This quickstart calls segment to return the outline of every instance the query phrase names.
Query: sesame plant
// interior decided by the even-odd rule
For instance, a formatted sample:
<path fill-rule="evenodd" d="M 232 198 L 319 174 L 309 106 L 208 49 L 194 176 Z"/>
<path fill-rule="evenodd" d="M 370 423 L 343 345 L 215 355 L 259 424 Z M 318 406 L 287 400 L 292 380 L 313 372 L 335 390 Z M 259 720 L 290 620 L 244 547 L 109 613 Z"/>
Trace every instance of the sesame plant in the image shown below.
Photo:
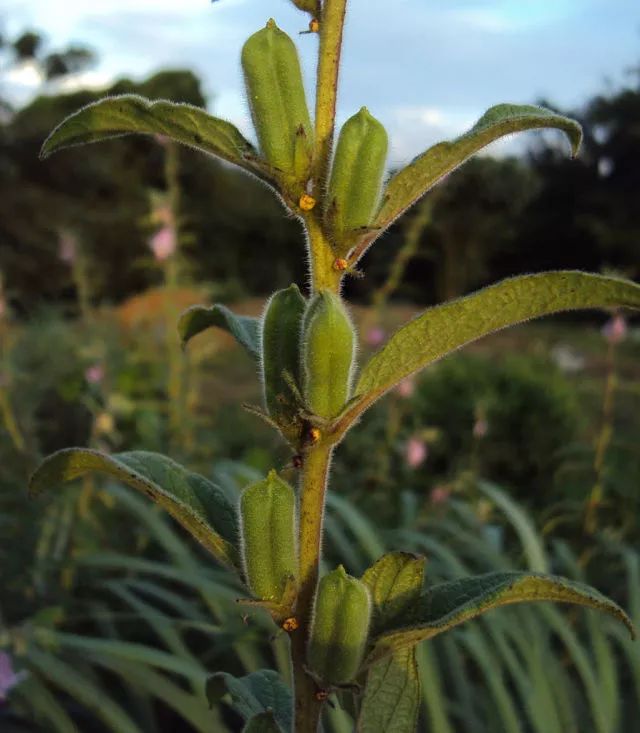
<path fill-rule="evenodd" d="M 215 669 L 205 689 L 211 703 L 229 694 L 248 731 L 316 733 L 326 705 L 342 704 L 355 716 L 358 731 L 414 731 L 420 699 L 415 646 L 498 606 L 531 601 L 555 601 L 599 608 L 633 628 L 622 608 L 584 584 L 541 573 L 504 571 L 437 584 L 424 583 L 425 558 L 398 549 L 382 556 L 357 579 L 340 566 L 321 575 L 323 519 L 333 453 L 365 411 L 399 382 L 476 338 L 528 319 L 569 309 L 640 307 L 640 286 L 625 280 L 571 270 L 513 277 L 463 298 L 432 307 L 399 329 L 366 363 L 356 364 L 356 331 L 340 291 L 345 278 L 353 275 L 362 256 L 406 210 L 472 155 L 500 137 L 529 129 L 553 128 L 564 132 L 577 155 L 582 134 L 577 122 L 537 106 L 504 104 L 490 108 L 465 135 L 431 147 L 383 183 L 388 141 L 385 129 L 366 108 L 359 109 L 336 134 L 335 118 L 343 29 L 348 0 L 291 0 L 311 18 L 304 43 L 319 42 L 314 116 L 308 106 L 295 42 L 271 20 L 244 43 L 241 60 L 258 146 L 246 139 L 234 125 L 192 106 L 128 95 L 105 98 L 64 119 L 43 144 L 43 158 L 63 148 L 133 133 L 159 134 L 240 167 L 269 186 L 300 224 L 306 246 L 309 280 L 303 293 L 295 283 L 269 297 L 262 318 L 240 317 L 221 304 L 191 308 L 178 321 L 182 342 L 213 326 L 228 330 L 247 351 L 264 386 L 264 405 L 249 408 L 278 431 L 291 449 L 291 463 L 245 488 L 236 507 L 214 483 L 161 455 L 138 451 L 109 455 L 83 448 L 68 448 L 47 458 L 31 477 L 32 494 L 92 472 L 107 474 L 149 496 L 246 585 L 246 598 L 240 600 L 248 609 L 268 613 L 290 640 L 291 680 L 281 680 L 274 670 L 258 670 L 241 679 Z"/>

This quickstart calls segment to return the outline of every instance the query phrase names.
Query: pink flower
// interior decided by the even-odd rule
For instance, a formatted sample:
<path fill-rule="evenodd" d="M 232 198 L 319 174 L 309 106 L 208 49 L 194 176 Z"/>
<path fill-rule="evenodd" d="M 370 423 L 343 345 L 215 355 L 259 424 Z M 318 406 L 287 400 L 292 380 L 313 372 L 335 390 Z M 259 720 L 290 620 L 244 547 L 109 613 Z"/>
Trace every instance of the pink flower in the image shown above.
<path fill-rule="evenodd" d="M 487 435 L 489 428 L 489 424 L 485 418 L 478 418 L 475 423 L 473 427 L 473 434 L 474 438 L 478 439 L 482 439 Z"/>
<path fill-rule="evenodd" d="M 620 343 L 625 339 L 627 332 L 627 324 L 625 318 L 620 314 L 615 314 L 604 326 L 602 329 L 602 333 L 604 337 L 610 344 L 614 345 Z"/>
<path fill-rule="evenodd" d="M 430 500 L 432 504 L 437 505 L 445 504 L 449 500 L 451 492 L 448 488 L 441 486 L 437 486 L 432 489 L 430 495 Z"/>
<path fill-rule="evenodd" d="M 403 398 L 408 398 L 412 396 L 415 390 L 415 381 L 413 377 L 408 377 L 400 382 L 397 386 L 396 390 L 399 396 Z"/>
<path fill-rule="evenodd" d="M 77 240 L 70 232 L 61 232 L 59 236 L 58 253 L 59 259 L 66 264 L 73 264 L 77 255 Z"/>
<path fill-rule="evenodd" d="M 13 668 L 11 657 L 5 652 L 0 652 L 0 702 L 4 702 L 7 698 L 7 693 L 27 676 L 25 671 L 16 674 Z"/>
<path fill-rule="evenodd" d="M 386 334 L 384 330 L 380 326 L 375 326 L 369 330 L 366 336 L 366 340 L 369 345 L 375 347 L 380 345 L 384 341 Z"/>
<path fill-rule="evenodd" d="M 149 242 L 149 246 L 153 253 L 155 258 L 160 262 L 165 260 L 172 256 L 175 252 L 177 243 L 175 230 L 172 227 L 165 225 L 158 230 L 152 237 Z"/>
<path fill-rule="evenodd" d="M 85 369 L 85 377 L 86 381 L 90 384 L 99 384 L 104 379 L 105 373 L 104 367 L 100 364 L 95 364 Z"/>
<path fill-rule="evenodd" d="M 410 468 L 417 468 L 425 461 L 428 455 L 428 447 L 423 439 L 416 437 L 412 437 L 407 442 L 405 450 L 405 461 Z"/>

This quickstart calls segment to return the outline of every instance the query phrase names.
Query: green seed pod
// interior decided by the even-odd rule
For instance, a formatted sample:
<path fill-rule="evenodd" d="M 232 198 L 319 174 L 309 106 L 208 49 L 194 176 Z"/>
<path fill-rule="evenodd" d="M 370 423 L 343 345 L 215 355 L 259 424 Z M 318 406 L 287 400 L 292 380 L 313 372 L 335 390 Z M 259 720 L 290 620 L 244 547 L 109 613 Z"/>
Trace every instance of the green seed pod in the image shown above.
<path fill-rule="evenodd" d="M 280 601 L 288 578 L 292 576 L 297 579 L 298 563 L 296 536 L 296 501 L 294 491 L 273 469 L 265 479 L 251 485 L 244 490 L 240 500 L 240 520 L 243 558 L 246 580 L 253 593 L 258 599 Z"/>
<path fill-rule="evenodd" d="M 341 130 L 332 167 L 328 196 L 329 208 L 327 212 L 329 223 L 338 241 L 342 240 L 347 232 L 370 225 L 379 199 L 388 147 L 388 138 L 385 128 L 363 107 L 358 113 L 346 121 Z"/>
<path fill-rule="evenodd" d="M 312 13 L 316 12 L 318 4 L 317 0 L 292 0 L 294 5 L 301 10 L 306 11 Z"/>
<path fill-rule="evenodd" d="M 339 414 L 350 396 L 352 376 L 355 357 L 355 331 L 341 298 L 326 289 L 317 293 L 308 304 L 303 321 L 302 363 L 304 386 L 304 396 L 309 409 L 319 416 L 328 419 L 335 417 Z"/>
<path fill-rule="evenodd" d="M 306 149 L 306 169 L 310 166 L 313 144 L 313 134 L 296 46 L 290 37 L 276 26 L 272 18 L 265 28 L 252 35 L 244 45 L 241 58 L 247 92 L 254 124 L 263 155 L 270 164 L 284 173 L 302 175 L 301 169 L 305 156 L 301 154 L 300 146 Z"/>
<path fill-rule="evenodd" d="M 306 302 L 297 285 L 293 284 L 289 288 L 275 292 L 267 304 L 262 323 L 262 363 L 265 404 L 270 416 L 276 422 L 287 439 L 294 443 L 299 436 L 298 401 L 292 389 L 291 381 L 300 388 L 300 357 L 301 325 Z"/>
<path fill-rule="evenodd" d="M 364 583 L 346 573 L 342 565 L 335 570 L 323 577 L 318 584 L 307 653 L 307 660 L 310 669 L 322 682 L 337 685 L 351 683 L 357 674 L 363 657 L 367 641 L 371 612 L 371 603 L 368 590 Z"/>

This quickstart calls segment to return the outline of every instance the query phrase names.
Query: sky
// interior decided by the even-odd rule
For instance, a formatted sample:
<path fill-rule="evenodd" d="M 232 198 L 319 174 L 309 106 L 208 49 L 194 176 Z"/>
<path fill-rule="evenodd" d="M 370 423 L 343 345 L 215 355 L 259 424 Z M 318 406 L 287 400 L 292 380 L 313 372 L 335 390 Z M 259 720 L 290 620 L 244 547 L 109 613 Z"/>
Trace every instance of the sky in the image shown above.
<path fill-rule="evenodd" d="M 470 127 L 488 107 L 499 102 L 532 103 L 544 98 L 563 109 L 579 108 L 590 96 L 632 81 L 625 70 L 640 64 L 640 2 L 636 0 L 349 0 L 338 114 L 340 123 L 364 105 L 387 126 L 391 141 L 390 166 L 400 165 L 438 141 L 456 136 Z M 242 43 L 271 17 L 298 42 L 309 95 L 312 90 L 317 37 L 296 34 L 307 26 L 307 16 L 285 0 L 159 0 L 3 0 L 0 10 L 0 29 L 11 36 L 31 26 L 43 31 L 52 48 L 78 41 L 95 49 L 100 63 L 76 82 L 102 87 L 122 75 L 139 80 L 162 68 L 190 68 L 201 77 L 211 112 L 236 123 L 248 137 L 253 137 L 245 101 L 239 60 Z M 17 100 L 25 100 L 37 87 L 37 80 L 27 67 L 4 75 L 3 87 Z"/>

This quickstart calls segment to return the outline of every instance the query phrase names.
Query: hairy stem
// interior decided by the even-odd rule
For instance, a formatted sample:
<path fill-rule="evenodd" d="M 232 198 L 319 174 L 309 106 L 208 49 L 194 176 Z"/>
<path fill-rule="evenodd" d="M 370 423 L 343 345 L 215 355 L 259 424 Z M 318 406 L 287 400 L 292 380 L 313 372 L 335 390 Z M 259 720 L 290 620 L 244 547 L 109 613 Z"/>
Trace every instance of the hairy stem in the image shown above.
<path fill-rule="evenodd" d="M 296 613 L 299 623 L 299 629 L 291 636 L 291 648 L 295 698 L 295 723 L 294 730 L 298 733 L 317 733 L 322 704 L 316 698 L 317 686 L 305 671 L 306 648 L 313 608 L 313 601 L 319 573 L 322 529 L 326 487 L 332 449 L 331 445 L 321 445 L 306 454 L 300 490 L 300 534 L 299 541 L 300 563 L 300 582 Z"/>
<path fill-rule="evenodd" d="M 335 254 L 330 242 L 323 231 L 320 219 L 312 211 L 312 215 L 308 216 L 305 223 L 308 237 L 310 276 L 313 292 L 323 289 L 327 289 L 338 294 L 339 290 L 342 274 L 334 269 Z"/>
<path fill-rule="evenodd" d="M 347 0 L 325 0 L 320 21 L 320 43 L 317 79 L 316 114 L 315 126 L 317 151 L 316 171 L 315 180 L 321 187 L 326 179 L 330 162 L 335 122 L 337 91 L 343 31 Z"/>

